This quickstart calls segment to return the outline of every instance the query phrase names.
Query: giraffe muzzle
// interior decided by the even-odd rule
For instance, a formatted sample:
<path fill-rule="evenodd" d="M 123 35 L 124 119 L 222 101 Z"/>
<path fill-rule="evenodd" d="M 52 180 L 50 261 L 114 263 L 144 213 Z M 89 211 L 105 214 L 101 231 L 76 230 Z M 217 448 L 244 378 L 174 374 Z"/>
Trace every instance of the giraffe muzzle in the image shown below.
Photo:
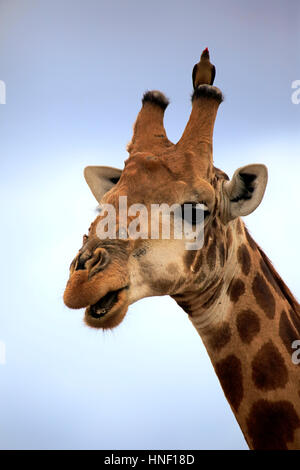
<path fill-rule="evenodd" d="M 118 325 L 124 317 L 128 308 L 129 276 L 127 266 L 128 253 L 127 252 L 127 246 L 123 243 L 112 243 L 109 241 L 100 245 L 99 240 L 95 238 L 86 242 L 70 266 L 70 276 L 67 283 L 64 294 L 64 302 L 67 307 L 74 309 L 78 309 L 85 308 L 85 321 L 87 325 L 97 328 L 111 328 Z"/>

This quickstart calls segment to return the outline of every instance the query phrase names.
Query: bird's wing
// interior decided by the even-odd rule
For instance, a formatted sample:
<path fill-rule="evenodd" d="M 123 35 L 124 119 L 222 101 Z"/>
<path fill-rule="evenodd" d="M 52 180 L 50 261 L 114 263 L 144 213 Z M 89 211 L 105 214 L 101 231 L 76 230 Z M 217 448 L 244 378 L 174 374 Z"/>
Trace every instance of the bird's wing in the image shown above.
<path fill-rule="evenodd" d="M 213 84 L 215 78 L 216 72 L 216 70 L 214 65 L 212 65 L 211 77 L 211 81 L 210 85 L 214 85 Z"/>
<path fill-rule="evenodd" d="M 197 67 L 198 63 L 197 65 L 196 63 L 193 69 L 192 76 L 193 86 L 195 90 L 195 81 L 196 77 Z"/>

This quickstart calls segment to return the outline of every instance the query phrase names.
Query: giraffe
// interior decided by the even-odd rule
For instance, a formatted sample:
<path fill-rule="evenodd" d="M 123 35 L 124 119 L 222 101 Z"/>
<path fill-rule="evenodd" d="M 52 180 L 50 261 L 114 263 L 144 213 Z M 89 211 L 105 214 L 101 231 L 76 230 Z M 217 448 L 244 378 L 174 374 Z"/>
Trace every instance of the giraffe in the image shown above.
<path fill-rule="evenodd" d="M 107 167 L 86 167 L 85 179 L 98 202 L 115 206 L 119 223 L 118 203 L 120 196 L 127 196 L 129 204 L 142 204 L 149 208 L 154 203 L 202 204 L 204 223 L 204 243 L 201 249 L 187 250 L 183 239 L 120 238 L 98 239 L 97 226 L 103 214 L 99 214 L 92 223 L 80 249 L 70 266 L 70 273 L 64 294 L 64 303 L 72 309 L 85 308 L 85 322 L 89 327 L 107 329 L 115 328 L 123 319 L 130 305 L 142 298 L 169 294 L 185 312 L 203 341 L 222 388 L 250 449 L 300 449 L 300 366 L 292 361 L 292 342 L 300 338 L 300 311 L 298 303 L 263 251 L 252 238 L 241 217 L 248 215 L 255 210 L 262 200 L 267 182 L 267 168 L 261 164 L 251 164 L 237 169 L 231 179 L 213 164 L 213 128 L 219 106 L 224 97 L 218 87 L 202 84 L 195 89 L 192 96 L 192 110 L 186 127 L 179 141 L 174 145 L 167 137 L 163 122 L 165 110 L 170 102 L 160 91 L 149 91 L 144 94 L 141 109 L 134 124 L 133 135 L 127 148 L 129 155 L 123 170 Z"/>

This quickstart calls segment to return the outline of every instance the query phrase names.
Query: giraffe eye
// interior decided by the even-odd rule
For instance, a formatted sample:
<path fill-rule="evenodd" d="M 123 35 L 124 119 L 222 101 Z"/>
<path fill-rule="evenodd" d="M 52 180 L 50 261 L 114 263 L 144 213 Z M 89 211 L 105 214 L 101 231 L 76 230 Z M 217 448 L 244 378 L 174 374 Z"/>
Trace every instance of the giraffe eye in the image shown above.
<path fill-rule="evenodd" d="M 200 203 L 192 202 L 186 202 L 181 206 L 182 212 L 182 218 L 189 223 L 193 225 L 195 225 L 200 222 L 204 219 L 209 216 L 210 213 L 208 208 L 205 203 L 201 202 Z"/>

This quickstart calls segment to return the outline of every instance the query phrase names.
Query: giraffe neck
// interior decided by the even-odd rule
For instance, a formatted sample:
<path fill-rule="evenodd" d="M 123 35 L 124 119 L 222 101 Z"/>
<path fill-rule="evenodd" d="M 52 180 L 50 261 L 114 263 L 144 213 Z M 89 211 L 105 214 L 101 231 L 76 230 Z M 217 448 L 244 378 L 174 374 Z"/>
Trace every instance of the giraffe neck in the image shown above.
<path fill-rule="evenodd" d="M 266 256 L 252 239 L 244 227 L 238 221 L 238 228 L 228 248 L 228 243 L 224 250 L 229 255 L 220 276 L 216 276 L 204 290 L 202 285 L 197 296 L 197 290 L 185 296 L 178 296 L 174 299 L 188 312 L 191 320 L 201 337 L 209 355 L 226 397 L 239 424 L 250 448 L 261 449 L 300 449 L 300 366 L 293 362 L 293 341 L 300 339 L 300 315 L 299 306 L 290 292 L 274 269 Z"/>

